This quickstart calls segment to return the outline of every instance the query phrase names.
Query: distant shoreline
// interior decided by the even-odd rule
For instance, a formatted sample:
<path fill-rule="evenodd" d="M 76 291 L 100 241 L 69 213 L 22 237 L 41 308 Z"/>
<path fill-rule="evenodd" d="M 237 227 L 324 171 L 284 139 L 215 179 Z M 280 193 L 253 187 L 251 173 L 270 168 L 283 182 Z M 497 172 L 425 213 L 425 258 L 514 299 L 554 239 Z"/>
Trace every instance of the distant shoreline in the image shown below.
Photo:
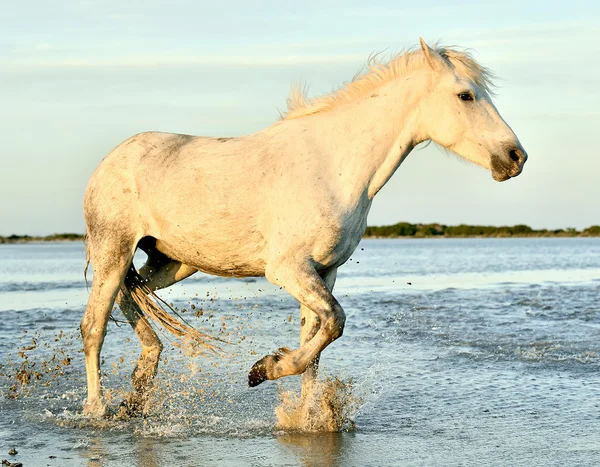
<path fill-rule="evenodd" d="M 559 238 L 588 237 L 600 237 L 600 225 L 592 226 L 582 230 L 571 228 L 550 230 L 546 229 L 535 230 L 526 225 L 504 226 L 499 227 L 491 226 L 466 225 L 448 226 L 441 224 L 413 224 L 403 222 L 385 226 L 368 226 L 363 238 L 372 239 L 382 239 L 397 238 L 401 239 L 420 238 Z M 12 235 L 8 236 L 0 236 L 0 244 L 42 243 L 49 242 L 62 242 L 85 241 L 85 235 L 74 233 L 60 233 L 46 236 Z"/>
<path fill-rule="evenodd" d="M 54 234 L 46 236 L 13 235 L 7 236 L 0 236 L 0 244 L 8 244 L 31 243 L 56 242 L 63 242 L 84 241 L 85 236 L 81 234 L 71 233 L 62 233 L 60 234 Z"/>
<path fill-rule="evenodd" d="M 522 224 L 511 226 L 493 226 L 471 225 L 462 224 L 453 226 L 449 226 L 441 224 L 413 224 L 405 222 L 401 222 L 396 224 L 384 226 L 371 226 L 367 227 L 364 238 L 499 238 L 556 237 L 600 237 L 600 226 L 592 226 L 582 230 L 571 228 L 550 230 L 545 228 L 536 230 L 526 225 Z"/>

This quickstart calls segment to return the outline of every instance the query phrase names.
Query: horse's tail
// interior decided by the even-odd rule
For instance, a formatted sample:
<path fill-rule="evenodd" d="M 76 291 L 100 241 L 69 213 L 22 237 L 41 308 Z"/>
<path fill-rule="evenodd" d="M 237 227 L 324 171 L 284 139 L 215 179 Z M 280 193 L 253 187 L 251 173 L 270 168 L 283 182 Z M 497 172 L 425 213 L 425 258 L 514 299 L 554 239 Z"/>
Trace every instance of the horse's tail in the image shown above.
<path fill-rule="evenodd" d="M 138 273 L 133 264 L 131 264 L 125 278 L 124 283 L 121 289 L 123 293 L 128 294 L 138 306 L 144 315 L 178 338 L 184 343 L 186 348 L 191 350 L 195 353 L 203 354 L 208 351 L 219 353 L 221 349 L 213 343 L 215 341 L 226 342 L 221 339 L 200 332 L 191 326 L 176 310 L 163 300 L 158 297 L 144 282 L 144 280 Z M 176 316 L 170 315 L 165 308 L 166 308 Z"/>

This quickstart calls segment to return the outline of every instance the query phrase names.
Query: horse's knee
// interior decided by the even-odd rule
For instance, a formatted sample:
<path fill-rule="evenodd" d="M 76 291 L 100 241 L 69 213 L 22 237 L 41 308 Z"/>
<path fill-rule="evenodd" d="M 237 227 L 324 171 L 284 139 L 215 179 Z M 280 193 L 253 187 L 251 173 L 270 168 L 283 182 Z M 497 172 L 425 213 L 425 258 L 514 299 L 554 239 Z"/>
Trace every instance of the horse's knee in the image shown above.
<path fill-rule="evenodd" d="M 340 305 L 336 304 L 334 307 L 332 315 L 327 319 L 324 325 L 324 329 L 325 331 L 332 341 L 337 339 L 343 335 L 345 325 L 346 317 L 344 312 Z"/>

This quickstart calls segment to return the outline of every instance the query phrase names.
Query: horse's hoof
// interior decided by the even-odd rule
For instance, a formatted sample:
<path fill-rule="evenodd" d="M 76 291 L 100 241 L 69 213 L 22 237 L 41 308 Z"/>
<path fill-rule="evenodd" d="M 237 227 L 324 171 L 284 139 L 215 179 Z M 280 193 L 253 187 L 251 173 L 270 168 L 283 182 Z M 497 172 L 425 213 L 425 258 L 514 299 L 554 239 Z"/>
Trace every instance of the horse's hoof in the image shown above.
<path fill-rule="evenodd" d="M 250 371 L 248 375 L 248 383 L 249 387 L 254 387 L 269 379 L 276 379 L 269 376 L 272 372 L 272 366 L 276 363 L 277 359 L 274 355 L 267 355 L 260 360 L 255 363 Z"/>
<path fill-rule="evenodd" d="M 130 393 L 132 394 L 127 395 L 120 404 L 117 414 L 117 417 L 126 418 L 138 418 L 140 417 L 145 418 L 147 415 L 146 410 L 147 394 Z"/>
<path fill-rule="evenodd" d="M 96 400 L 90 403 L 86 402 L 84 405 L 83 410 L 83 414 L 89 417 L 94 418 L 104 418 L 107 414 L 107 409 L 106 405 L 99 400 Z"/>
<path fill-rule="evenodd" d="M 254 387 L 258 385 L 267 380 L 267 370 L 265 361 L 267 357 L 265 357 L 260 360 L 254 364 L 248 375 L 248 383 L 249 387 Z"/>
<path fill-rule="evenodd" d="M 137 418 L 143 416 L 143 412 L 140 404 L 125 399 L 121 403 L 118 410 L 117 415 L 118 417 L 127 418 Z"/>

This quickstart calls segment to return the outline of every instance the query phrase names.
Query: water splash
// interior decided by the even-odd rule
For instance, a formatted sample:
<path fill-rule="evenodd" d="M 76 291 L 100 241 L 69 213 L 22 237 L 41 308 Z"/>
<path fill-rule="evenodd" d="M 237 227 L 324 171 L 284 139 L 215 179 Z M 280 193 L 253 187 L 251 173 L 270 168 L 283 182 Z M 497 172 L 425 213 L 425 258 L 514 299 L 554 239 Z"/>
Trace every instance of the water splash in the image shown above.
<path fill-rule="evenodd" d="M 281 403 L 275 410 L 278 422 L 276 428 L 287 431 L 324 432 L 354 431 L 355 427 L 354 419 L 363 403 L 363 398 L 357 395 L 354 389 L 355 385 L 352 379 L 345 381 L 337 377 L 327 377 L 322 381 L 316 382 L 313 391 L 306 399 L 294 391 L 286 391 L 280 392 Z"/>

